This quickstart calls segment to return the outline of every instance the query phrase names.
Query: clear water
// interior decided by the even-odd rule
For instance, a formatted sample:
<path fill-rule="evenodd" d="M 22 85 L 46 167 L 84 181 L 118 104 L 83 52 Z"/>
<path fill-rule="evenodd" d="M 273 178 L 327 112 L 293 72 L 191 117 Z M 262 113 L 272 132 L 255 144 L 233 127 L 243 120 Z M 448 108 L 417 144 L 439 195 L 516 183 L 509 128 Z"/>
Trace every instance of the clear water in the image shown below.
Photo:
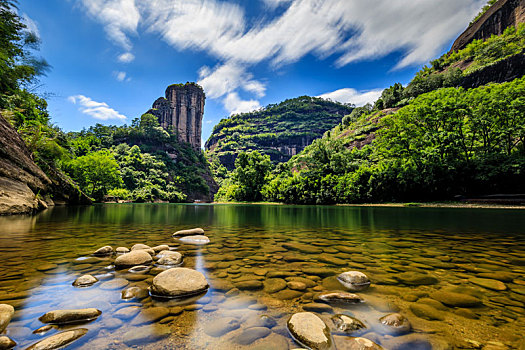
<path fill-rule="evenodd" d="M 332 329 L 337 349 L 346 349 L 348 336 L 365 336 L 388 349 L 463 349 L 467 348 L 512 349 L 523 346 L 525 303 L 525 210 L 476 209 L 230 205 L 121 204 L 84 207 L 57 207 L 33 217 L 0 217 L 0 303 L 12 304 L 17 312 L 5 332 L 23 348 L 65 329 L 87 328 L 89 333 L 67 347 L 71 349 L 291 349 L 299 347 L 287 332 L 286 322 L 293 313 L 312 309 L 333 329 L 331 318 L 335 313 L 351 315 L 365 323 L 367 330 L 345 336 Z M 90 253 L 104 245 L 131 247 L 135 242 L 151 245 L 167 244 L 184 254 L 184 266 L 203 271 L 211 287 L 205 295 L 182 301 L 160 301 L 146 295 L 128 300 L 121 299 L 121 291 L 132 286 L 147 289 L 159 268 L 141 277 L 113 268 L 114 257 L 93 258 Z M 366 302 L 355 305 L 333 305 L 319 309 L 312 301 L 319 292 L 345 289 L 335 278 L 339 273 L 351 270 L 363 271 L 372 281 L 370 289 L 358 293 Z M 57 326 L 43 334 L 32 334 L 43 325 L 37 318 L 49 310 L 97 307 L 103 314 L 96 320 L 80 325 Z M 396 337 L 380 327 L 379 318 L 392 312 L 399 312 L 411 322 L 412 332 Z M 475 307 L 453 307 L 435 303 L 434 294 L 438 290 L 477 297 L 483 303 Z M 171 234 L 177 230 L 202 226 L 212 243 L 200 246 L 180 244 Z M 86 272 L 99 277 L 100 281 L 89 288 L 74 288 L 71 283 Z M 269 288 L 283 283 L 275 279 L 307 281 L 305 290 L 284 289 L 276 291 Z M 409 273 L 434 277 L 432 284 L 414 285 Z M 208 334 L 229 322 L 239 324 L 237 328 L 216 337 Z M 505 290 L 488 289 L 476 283 L 480 277 L 501 289 L 502 283 Z M 142 311 L 154 307 L 153 317 Z M 262 318 L 264 314 L 276 322 Z"/>

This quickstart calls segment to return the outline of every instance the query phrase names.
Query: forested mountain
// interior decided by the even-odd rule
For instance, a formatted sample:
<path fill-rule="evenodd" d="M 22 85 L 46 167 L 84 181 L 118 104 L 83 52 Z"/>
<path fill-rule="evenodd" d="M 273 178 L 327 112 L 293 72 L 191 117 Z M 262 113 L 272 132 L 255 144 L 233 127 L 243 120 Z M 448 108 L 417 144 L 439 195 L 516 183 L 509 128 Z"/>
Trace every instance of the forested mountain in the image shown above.
<path fill-rule="evenodd" d="M 318 98 L 305 96 L 287 100 L 278 104 L 267 106 L 260 110 L 248 113 L 237 114 L 221 120 L 214 128 L 212 133 L 205 145 L 209 158 L 216 169 L 223 166 L 228 170 L 233 170 L 235 160 L 239 152 L 257 150 L 261 153 L 269 156 L 274 163 L 287 161 L 294 155 L 301 151 L 314 140 L 322 136 L 325 131 L 329 130 L 340 122 L 342 117 L 352 111 L 352 107 Z"/>
<path fill-rule="evenodd" d="M 355 109 L 334 128 L 285 163 L 273 168 L 267 158 L 255 152 L 240 155 L 237 167 L 223 184 L 216 196 L 217 200 L 262 200 L 291 203 L 314 204 L 451 200 L 458 197 L 496 194 L 525 194 L 525 74 L 525 24 L 515 23 L 500 34 L 472 41 L 462 49 L 449 52 L 422 69 L 406 87 L 398 82 L 385 90 L 374 106 L 369 105 Z M 253 169 L 264 170 L 264 176 L 255 173 Z M 488 21 L 495 20 L 487 15 L 481 15 Z M 477 20 L 473 24 L 483 27 Z M 492 11 L 496 17 L 501 14 Z"/>

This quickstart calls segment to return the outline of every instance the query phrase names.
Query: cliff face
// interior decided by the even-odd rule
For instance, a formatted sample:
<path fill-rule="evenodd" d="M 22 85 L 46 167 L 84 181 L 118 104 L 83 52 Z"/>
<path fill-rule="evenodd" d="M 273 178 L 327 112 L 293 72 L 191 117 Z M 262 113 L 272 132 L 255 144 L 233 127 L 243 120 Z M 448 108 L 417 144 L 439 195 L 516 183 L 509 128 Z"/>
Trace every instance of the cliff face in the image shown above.
<path fill-rule="evenodd" d="M 525 0 L 499 0 L 476 21 L 469 26 L 456 40 L 452 46 L 451 51 L 457 51 L 463 49 L 467 45 L 474 40 L 482 39 L 484 40 L 488 38 L 492 35 L 501 35 L 506 28 L 510 26 L 515 26 L 520 23 L 525 22 Z"/>
<path fill-rule="evenodd" d="M 491 83 L 501 83 L 511 81 L 524 75 L 525 75 L 525 55 L 524 53 L 512 56 L 476 71 L 464 77 L 460 84 L 462 87 L 467 89 L 474 88 Z"/>
<path fill-rule="evenodd" d="M 202 122 L 204 110 L 205 96 L 201 87 L 192 83 L 188 83 L 184 85 L 180 84 L 171 85 L 166 89 L 165 96 L 158 99 L 154 102 L 152 108 L 148 112 L 158 117 L 160 125 L 167 131 L 177 133 L 179 141 L 190 143 L 194 149 L 199 149 L 201 145 Z"/>
<path fill-rule="evenodd" d="M 75 187 L 59 172 L 52 172 L 50 179 L 34 162 L 23 140 L 14 128 L 0 115 L 0 215 L 21 214 L 29 214 L 56 204 L 87 204 L 91 203 L 88 197 Z"/>

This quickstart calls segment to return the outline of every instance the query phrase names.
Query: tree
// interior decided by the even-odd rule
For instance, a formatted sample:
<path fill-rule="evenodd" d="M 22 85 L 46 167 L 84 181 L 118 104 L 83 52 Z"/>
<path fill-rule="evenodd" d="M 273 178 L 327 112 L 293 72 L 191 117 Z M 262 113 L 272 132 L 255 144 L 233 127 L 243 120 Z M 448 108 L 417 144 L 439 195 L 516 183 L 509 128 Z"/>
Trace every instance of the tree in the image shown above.
<path fill-rule="evenodd" d="M 122 183 L 121 175 L 118 164 L 108 150 L 102 150 L 79 157 L 69 162 L 66 166 L 70 175 L 80 186 L 84 191 L 97 200 L 101 200 L 106 193 L 110 190 L 119 187 Z"/>

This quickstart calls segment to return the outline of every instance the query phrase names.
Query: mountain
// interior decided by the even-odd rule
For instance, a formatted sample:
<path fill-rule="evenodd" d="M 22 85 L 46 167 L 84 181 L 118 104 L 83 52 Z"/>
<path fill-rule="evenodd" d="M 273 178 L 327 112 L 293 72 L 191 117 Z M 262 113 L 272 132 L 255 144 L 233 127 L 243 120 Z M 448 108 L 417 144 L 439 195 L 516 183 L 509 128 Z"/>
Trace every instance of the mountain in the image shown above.
<path fill-rule="evenodd" d="M 353 107 L 315 97 L 303 96 L 286 100 L 278 104 L 269 105 L 257 111 L 239 114 L 223 119 L 215 126 L 211 135 L 205 144 L 208 156 L 213 161 L 217 161 L 229 170 L 233 170 L 236 157 L 241 151 L 257 150 L 261 153 L 269 155 L 273 162 L 284 162 L 300 152 L 314 140 L 320 137 L 328 130 L 340 123 L 342 117 L 351 112 Z"/>

